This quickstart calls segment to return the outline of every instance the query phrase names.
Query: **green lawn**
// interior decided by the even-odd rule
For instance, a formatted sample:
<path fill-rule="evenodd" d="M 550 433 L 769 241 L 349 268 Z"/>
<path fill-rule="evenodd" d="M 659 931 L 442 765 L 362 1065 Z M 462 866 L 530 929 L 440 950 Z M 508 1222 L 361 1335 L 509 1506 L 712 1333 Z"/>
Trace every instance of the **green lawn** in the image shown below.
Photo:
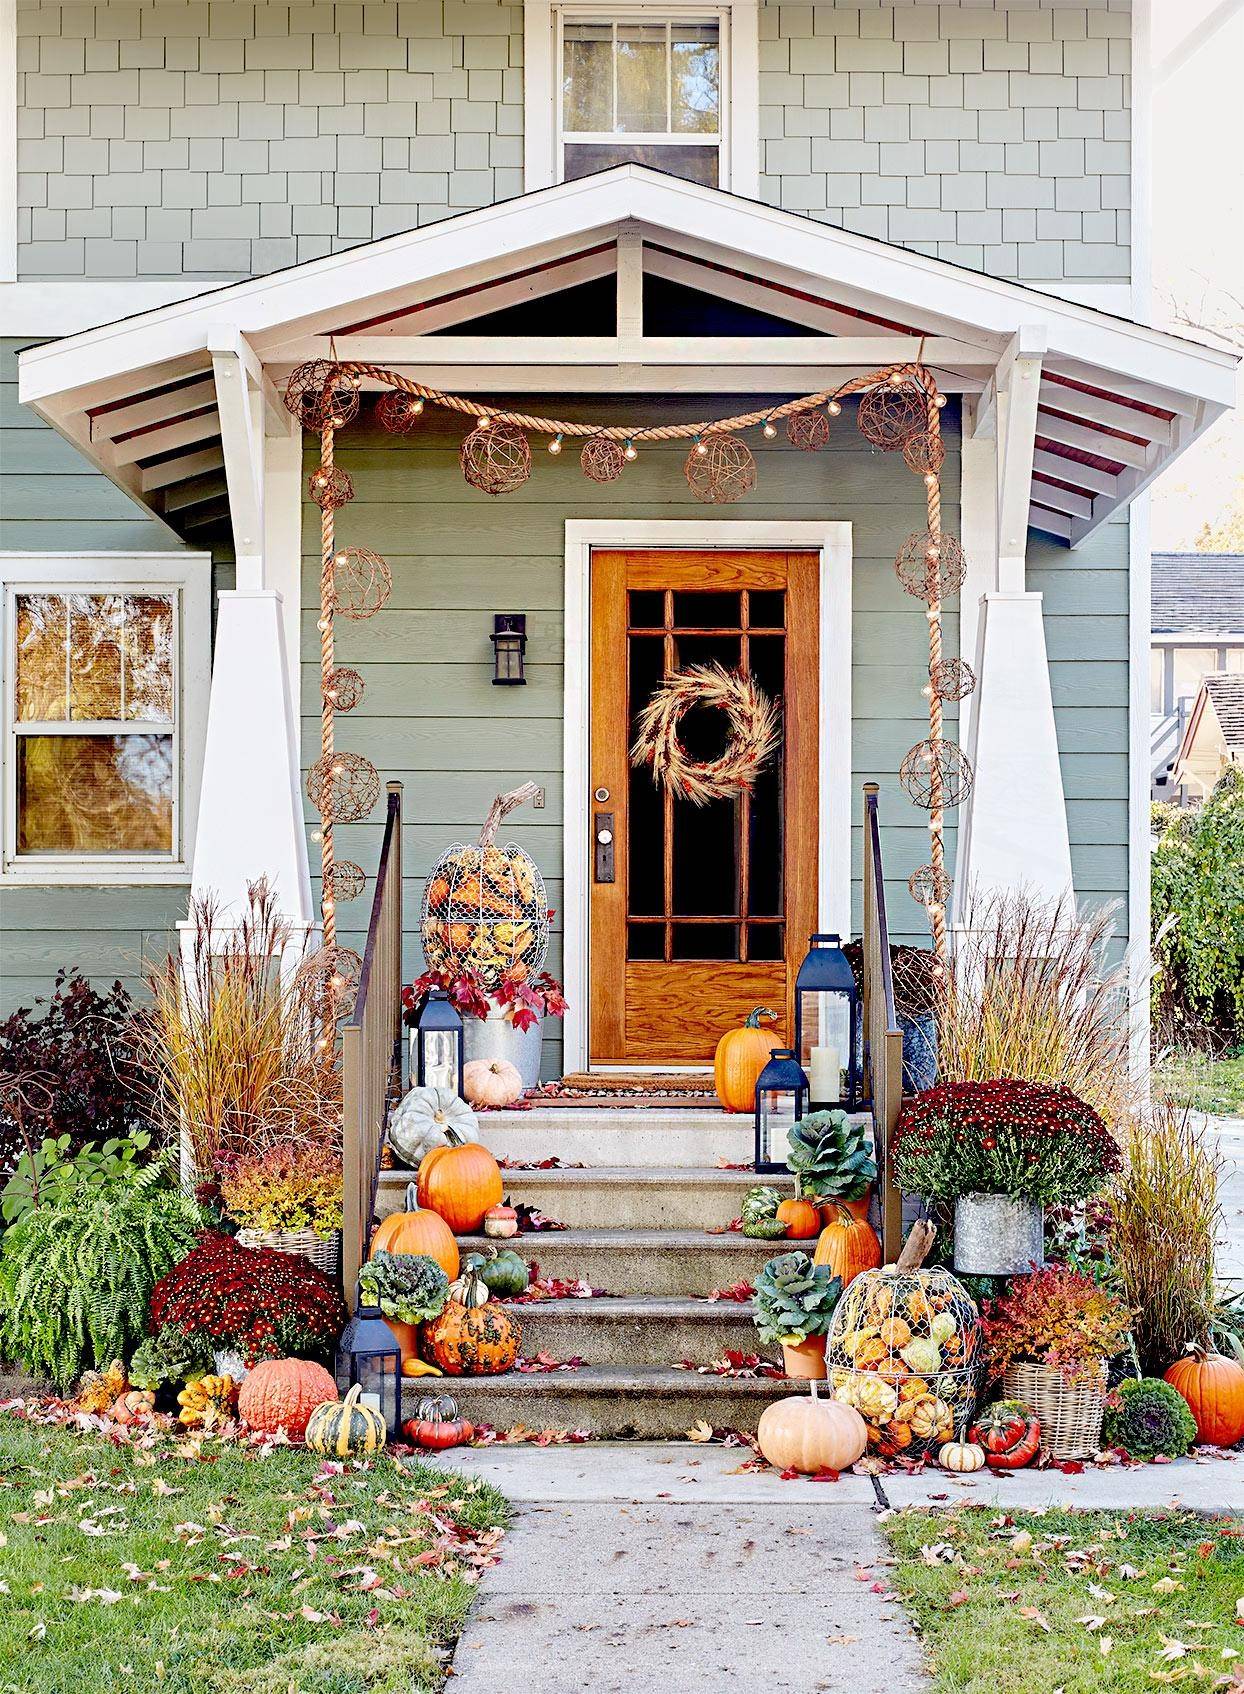
<path fill-rule="evenodd" d="M 404 1467 L 384 1456 L 366 1467 L 321 1474 L 322 1461 L 298 1449 L 279 1449 L 263 1457 L 240 1447 L 165 1438 L 149 1451 L 0 1415 L 0 1689 L 5 1694 L 148 1694 L 418 1694 L 438 1687 L 473 1592 L 471 1577 L 490 1556 L 506 1507 L 494 1489 L 423 1466 Z"/>
<path fill-rule="evenodd" d="M 1244 1115 L 1244 1054 L 1216 1060 L 1194 1053 L 1172 1054 L 1154 1073 L 1155 1089 L 1168 1094 L 1177 1101 L 1198 1111 L 1219 1115 Z"/>
<path fill-rule="evenodd" d="M 899 1561 L 892 1580 L 923 1636 L 936 1694 L 1134 1694 L 1173 1682 L 1195 1687 L 1244 1687 L 1244 1602 L 1244 1529 L 1237 1521 L 1209 1520 L 1190 1513 L 1014 1513 L 967 1507 L 941 1512 L 910 1510 L 895 1514 L 884 1525 Z"/>

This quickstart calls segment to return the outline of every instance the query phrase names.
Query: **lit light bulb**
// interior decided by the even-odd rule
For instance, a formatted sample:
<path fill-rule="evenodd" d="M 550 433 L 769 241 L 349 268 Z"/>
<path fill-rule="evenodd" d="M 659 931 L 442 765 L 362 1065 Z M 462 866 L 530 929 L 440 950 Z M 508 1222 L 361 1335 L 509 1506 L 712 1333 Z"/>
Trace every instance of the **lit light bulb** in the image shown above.
<path fill-rule="evenodd" d="M 708 448 L 701 438 L 697 437 L 695 441 L 695 451 L 697 455 L 702 456 L 707 455 Z"/>
<path fill-rule="evenodd" d="M 765 438 L 771 440 L 775 438 L 777 434 L 777 428 L 771 418 L 767 418 L 764 423 L 763 428 L 763 434 Z"/>
<path fill-rule="evenodd" d="M 329 620 L 322 616 L 317 622 L 317 629 L 322 632 L 327 630 L 330 626 Z"/>
<path fill-rule="evenodd" d="M 938 410 L 944 408 L 947 403 L 947 398 L 944 394 L 939 393 L 935 396 L 934 403 Z"/>
<path fill-rule="evenodd" d="M 940 606 L 930 606 L 926 612 L 926 618 L 931 622 L 936 621 L 940 616 Z"/>
<path fill-rule="evenodd" d="M 327 1049 L 329 1044 L 327 1038 L 321 1037 L 316 1040 L 316 1050 L 321 1052 Z"/>
<path fill-rule="evenodd" d="M 331 985 L 334 990 L 339 990 L 345 986 L 345 978 L 336 972 L 331 979 Z"/>
<path fill-rule="evenodd" d="M 897 371 L 892 373 L 889 378 L 891 385 L 896 386 L 900 386 L 904 380 L 902 373 Z"/>
<path fill-rule="evenodd" d="M 931 488 L 935 486 L 937 482 L 937 478 L 935 474 L 931 472 L 926 472 L 924 476 L 925 486 Z"/>
<path fill-rule="evenodd" d="M 338 566 L 344 566 L 348 561 L 348 555 L 343 551 L 339 551 L 334 558 L 334 564 Z"/>
<path fill-rule="evenodd" d="M 929 901 L 927 910 L 932 914 L 937 914 L 942 912 L 943 906 L 940 901 Z"/>
<path fill-rule="evenodd" d="M 922 688 L 921 692 L 924 697 L 931 699 L 933 696 L 933 689 L 931 684 L 927 684 Z"/>
<path fill-rule="evenodd" d="M 410 403 L 410 410 L 412 414 L 417 416 L 422 414 L 424 410 L 424 402 L 422 398 L 417 397 Z"/>
<path fill-rule="evenodd" d="M 330 896 L 323 900 L 322 907 L 323 911 L 326 915 L 332 913 L 335 909 L 335 903 Z"/>
<path fill-rule="evenodd" d="M 628 438 L 624 450 L 624 457 L 629 461 L 633 461 L 637 459 L 638 453 L 632 441 Z"/>
<path fill-rule="evenodd" d="M 489 415 L 485 414 L 479 418 L 478 427 L 481 430 L 486 430 L 491 427 L 493 420 Z"/>
<path fill-rule="evenodd" d="M 828 414 L 832 417 L 838 417 L 841 413 L 841 404 L 835 400 L 831 400 L 826 407 Z"/>
<path fill-rule="evenodd" d="M 341 774 L 344 770 L 344 765 L 337 761 L 332 767 L 333 774 Z"/>
<path fill-rule="evenodd" d="M 554 456 L 561 454 L 563 437 L 560 431 L 548 445 L 548 452 Z"/>
<path fill-rule="evenodd" d="M 311 831 L 310 839 L 315 843 L 319 843 L 322 839 L 322 832 L 318 829 Z"/>

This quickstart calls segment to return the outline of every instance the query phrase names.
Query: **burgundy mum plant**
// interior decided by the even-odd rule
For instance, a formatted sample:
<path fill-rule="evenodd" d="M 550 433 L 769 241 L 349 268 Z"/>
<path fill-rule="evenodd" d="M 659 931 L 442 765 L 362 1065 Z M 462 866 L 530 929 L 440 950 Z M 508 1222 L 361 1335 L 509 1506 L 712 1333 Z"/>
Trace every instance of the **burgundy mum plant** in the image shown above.
<path fill-rule="evenodd" d="M 190 1336 L 205 1336 L 214 1349 L 241 1351 L 249 1366 L 265 1358 L 323 1357 L 330 1353 L 345 1323 L 346 1314 L 339 1293 L 330 1279 L 305 1259 L 276 1251 L 241 1247 L 228 1235 L 206 1232 L 188 1256 L 154 1286 L 149 1311 L 151 1333 L 170 1323 Z"/>
<path fill-rule="evenodd" d="M 998 1194 L 1048 1205 L 1084 1199 L 1100 1190 L 1120 1162 L 1117 1146 L 1098 1113 L 1067 1088 L 1007 1079 L 943 1084 L 918 1094 L 904 1112 L 895 1135 L 894 1170 L 901 1189 L 931 1199 L 951 1200 L 973 1193 Z"/>

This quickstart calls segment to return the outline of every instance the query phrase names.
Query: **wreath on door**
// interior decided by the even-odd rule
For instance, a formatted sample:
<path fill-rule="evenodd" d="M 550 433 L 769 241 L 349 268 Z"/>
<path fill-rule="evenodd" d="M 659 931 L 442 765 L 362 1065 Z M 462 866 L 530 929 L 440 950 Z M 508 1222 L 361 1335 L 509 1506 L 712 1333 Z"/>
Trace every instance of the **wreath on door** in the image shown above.
<path fill-rule="evenodd" d="M 753 784 L 774 753 L 780 737 L 780 707 L 764 693 L 750 676 L 740 676 L 714 664 L 692 667 L 668 674 L 639 714 L 631 757 L 633 766 L 650 766 L 654 781 L 699 807 L 720 798 L 733 798 L 751 791 Z M 720 757 L 705 762 L 690 759 L 677 736 L 682 717 L 691 706 L 709 706 L 725 712 L 731 731 L 730 741 Z"/>

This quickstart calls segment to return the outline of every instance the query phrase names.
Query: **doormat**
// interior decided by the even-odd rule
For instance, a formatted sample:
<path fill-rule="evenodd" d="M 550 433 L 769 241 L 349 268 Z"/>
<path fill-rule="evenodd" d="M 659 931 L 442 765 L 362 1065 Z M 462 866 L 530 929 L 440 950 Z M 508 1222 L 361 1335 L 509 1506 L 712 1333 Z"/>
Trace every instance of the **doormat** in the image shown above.
<path fill-rule="evenodd" d="M 611 1072 L 607 1073 L 570 1073 L 559 1082 L 547 1082 L 527 1096 L 533 1102 L 570 1106 L 577 1105 L 673 1106 L 702 1107 L 709 1102 L 716 1104 L 717 1099 L 709 1072 L 701 1075 Z"/>

